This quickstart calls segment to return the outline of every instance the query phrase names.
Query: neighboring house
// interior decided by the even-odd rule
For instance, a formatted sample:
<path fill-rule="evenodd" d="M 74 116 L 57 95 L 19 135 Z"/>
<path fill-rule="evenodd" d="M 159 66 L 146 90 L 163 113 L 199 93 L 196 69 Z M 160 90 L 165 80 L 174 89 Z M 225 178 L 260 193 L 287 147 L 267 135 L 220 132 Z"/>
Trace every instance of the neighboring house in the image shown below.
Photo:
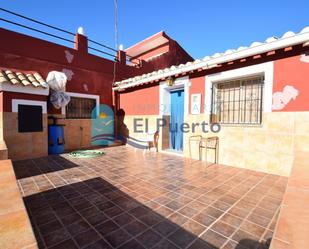
<path fill-rule="evenodd" d="M 203 132 L 201 125 L 196 127 L 193 133 L 191 129 L 187 133 L 177 132 L 172 133 L 167 127 L 159 128 L 160 137 L 159 146 L 160 150 L 167 150 L 189 156 L 189 137 L 193 135 L 212 136 L 218 136 L 220 141 L 219 158 L 219 163 L 288 176 L 292 165 L 295 151 L 309 151 L 309 137 L 308 133 L 309 121 L 309 65 L 308 61 L 309 41 L 309 26 L 297 34 L 290 32 L 285 33 L 281 38 L 270 37 L 263 43 L 255 42 L 249 47 L 241 47 L 236 50 L 229 49 L 224 53 L 217 53 L 199 60 L 169 67 L 116 82 L 113 89 L 118 95 L 118 109 L 123 109 L 125 113 L 124 123 L 128 126 L 130 138 L 142 138 L 146 133 L 134 132 L 134 119 L 139 118 L 139 124 L 147 124 L 150 129 L 156 129 L 157 120 L 163 118 L 172 126 L 181 121 L 189 124 L 205 122 L 211 124 L 218 123 L 222 126 L 219 133 L 212 134 Z M 193 144 L 194 157 L 197 158 L 198 148 Z"/>
<path fill-rule="evenodd" d="M 88 53 L 88 37 L 77 33 L 74 38 L 74 49 L 18 33 L 0 28 L 1 45 L 0 50 L 0 108 L 1 112 L 0 127 L 0 155 L 7 156 L 13 160 L 44 156 L 48 154 L 48 134 L 47 129 L 50 122 L 49 117 L 58 117 L 58 124 L 64 124 L 65 150 L 84 148 L 92 146 L 91 139 L 91 112 L 94 107 L 104 104 L 112 108 L 117 99 L 113 99 L 112 88 L 114 76 L 114 68 L 116 73 L 116 81 L 176 64 L 184 63 L 193 59 L 174 41 L 163 32 L 157 34 L 129 48 L 128 53 L 132 54 L 130 64 L 126 64 L 127 57 L 125 51 L 117 51 L 118 61 L 110 60 Z M 35 75 L 39 75 L 44 83 L 49 71 L 59 71 L 65 73 L 67 77 L 66 93 L 71 96 L 71 100 L 67 107 L 60 110 L 55 109 L 48 101 L 49 88 L 37 83 Z M 18 108 L 28 108 L 25 112 L 29 113 L 37 118 L 35 122 L 39 126 L 28 129 L 24 129 L 27 124 L 19 122 L 19 115 L 23 115 Z"/>
<path fill-rule="evenodd" d="M 194 60 L 176 41 L 171 39 L 165 32 L 161 31 L 132 46 L 124 50 L 129 57 L 131 62 L 136 62 L 143 61 L 143 67 L 147 69 L 148 72 L 152 71 L 165 68 L 174 65 L 179 65 L 179 64 Z"/>

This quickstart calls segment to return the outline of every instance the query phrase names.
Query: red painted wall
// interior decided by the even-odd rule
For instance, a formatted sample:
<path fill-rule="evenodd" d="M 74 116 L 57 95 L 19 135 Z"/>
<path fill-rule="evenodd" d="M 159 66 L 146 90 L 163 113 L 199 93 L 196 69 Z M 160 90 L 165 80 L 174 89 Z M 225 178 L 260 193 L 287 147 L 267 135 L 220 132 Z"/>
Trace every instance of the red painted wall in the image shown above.
<path fill-rule="evenodd" d="M 169 51 L 169 45 L 168 43 L 163 45 L 162 45 L 143 54 L 137 57 L 139 58 L 137 59 L 146 60 L 154 56 L 165 53 Z"/>
<path fill-rule="evenodd" d="M 135 90 L 122 93 L 120 95 L 119 99 L 120 103 L 120 107 L 124 110 L 126 115 L 159 115 L 159 85 L 153 85 L 155 86 L 140 88 Z"/>
<path fill-rule="evenodd" d="M 148 61 L 142 61 L 143 69 L 146 72 L 150 72 L 172 66 L 173 65 L 177 65 L 188 62 L 194 60 L 178 43 L 169 37 L 163 32 L 160 32 L 154 36 L 146 39 L 140 43 L 137 44 L 128 49 L 130 54 L 130 50 L 138 50 L 140 46 L 144 46 L 151 41 L 156 38 L 161 36 L 165 37 L 168 41 L 162 45 L 154 48 L 150 49 L 142 54 L 137 55 L 134 59 L 138 59 L 143 60 L 150 58 L 158 54 L 158 56 Z M 127 115 L 159 115 L 159 88 L 158 84 L 151 84 L 136 88 L 127 90 L 127 92 L 120 92 L 118 96 L 119 100 L 119 104 L 120 108 L 124 109 Z"/>
<path fill-rule="evenodd" d="M 151 72 L 156 70 L 163 69 L 169 67 L 173 65 L 178 65 L 182 63 L 184 64 L 189 61 L 193 61 L 194 59 L 174 40 L 169 37 L 165 32 L 162 31 L 132 46 L 126 50 L 129 54 L 133 52 L 134 54 L 142 47 L 147 46 L 151 48 L 141 54 L 136 55 L 132 58 L 133 62 L 136 59 L 142 60 L 143 70 L 146 72 Z M 159 46 L 155 47 L 152 43 L 155 39 L 162 38 L 166 39 L 166 43 Z M 158 56 L 148 61 L 144 60 L 157 55 Z"/>
<path fill-rule="evenodd" d="M 277 92 L 282 92 L 286 85 L 292 86 L 299 92 L 295 99 L 290 100 L 282 110 L 272 110 L 275 111 L 294 111 L 292 112 L 300 111 L 309 111 L 309 63 L 300 60 L 305 57 L 303 54 L 282 59 L 278 58 L 274 63 L 273 94 Z M 159 105 L 159 88 L 152 87 L 148 87 L 145 84 L 144 88 L 138 90 L 130 89 L 130 93 L 120 94 L 120 101 L 122 108 L 127 109 L 130 115 L 142 115 L 157 114 L 160 112 L 155 109 L 146 109 L 146 110 L 134 108 L 132 107 L 141 106 L 146 106 L 149 104 L 150 106 Z M 191 86 L 189 89 L 189 112 L 191 112 L 191 95 L 199 92 L 202 96 L 201 101 L 201 113 L 204 113 L 205 93 L 205 76 L 196 73 L 190 75 Z M 305 60 L 309 61 L 309 56 L 307 56 Z M 218 73 L 221 69 L 212 73 Z"/>
<path fill-rule="evenodd" d="M 282 92 L 285 86 L 288 85 L 292 86 L 298 90 L 298 95 L 295 100 L 290 100 L 286 106 L 282 109 L 276 111 L 309 111 L 309 56 L 307 56 L 307 63 L 301 61 L 302 56 L 296 56 L 292 57 L 274 61 L 274 76 L 273 93 L 278 92 Z"/>
<path fill-rule="evenodd" d="M 168 51 L 148 61 L 147 62 L 143 61 L 144 71 L 145 69 L 148 73 L 149 72 L 155 71 L 160 69 L 164 69 L 173 65 L 185 64 L 186 62 L 195 60 L 175 41 L 171 39 L 168 44 Z M 157 54 L 159 54 L 163 51 L 157 50 Z M 152 57 L 154 54 L 151 53 Z"/>
<path fill-rule="evenodd" d="M 72 79 L 68 81 L 66 91 L 73 92 L 99 95 L 101 104 L 113 105 L 112 94 L 112 90 L 114 61 L 110 60 L 87 53 L 84 44 L 75 44 L 75 49 L 56 44 L 43 40 L 21 34 L 0 28 L 1 45 L 0 48 L 0 67 L 10 69 L 24 71 L 38 71 L 45 79 L 51 70 L 62 71 L 63 69 L 72 70 L 73 74 Z M 165 51 L 166 53 L 148 62 L 144 62 L 140 67 L 126 65 L 122 62 L 117 62 L 116 67 L 116 80 L 126 79 L 134 76 L 186 62 L 193 59 L 171 38 L 167 44 L 149 51 L 140 57 L 144 59 Z M 151 90 L 139 91 L 137 94 L 139 100 L 132 96 L 135 94 L 120 94 L 124 99 L 120 100 L 123 108 L 127 109 L 130 114 L 133 110 L 133 106 L 141 106 L 143 97 L 152 98 L 150 105 L 154 104 L 158 105 L 159 90 L 155 88 L 151 88 Z M 149 108 L 144 111 L 141 108 L 137 113 L 145 113 L 158 114 L 158 106 Z M 70 64 L 66 58 L 65 50 L 75 56 Z M 87 43 L 87 40 L 79 35 L 75 37 L 75 41 Z M 51 108 L 48 113 L 60 113 L 59 111 Z M 29 96 L 30 100 L 33 97 Z"/>
<path fill-rule="evenodd" d="M 40 101 L 47 101 L 48 97 L 48 96 L 37 95 L 20 93 L 10 92 L 2 92 L 1 94 L 3 97 L 3 111 L 6 112 L 12 112 L 12 100 L 15 99 L 22 99 Z"/>
<path fill-rule="evenodd" d="M 200 93 L 201 95 L 201 113 L 205 112 L 204 111 L 205 95 L 205 78 L 204 76 L 194 77 L 194 75 L 193 75 L 189 77 L 191 83 L 191 87 L 189 89 L 189 112 L 191 115 L 191 95 Z"/>
<path fill-rule="evenodd" d="M 105 104 L 112 105 L 112 86 L 114 62 L 100 57 L 85 53 L 85 50 L 81 51 L 73 49 L 21 34 L 3 29 L 0 29 L 1 44 L 0 51 L 0 67 L 5 68 L 23 71 L 37 71 L 46 79 L 48 72 L 53 70 L 62 71 L 63 69 L 72 70 L 73 74 L 72 79 L 68 81 L 66 90 L 70 92 L 74 92 L 100 95 L 100 103 Z M 124 77 L 126 78 L 140 72 L 135 68 L 117 63 L 117 79 Z M 69 63 L 65 55 L 65 51 L 69 51 L 74 57 L 72 63 Z M 54 109 L 49 112 L 57 112 Z"/>
<path fill-rule="evenodd" d="M 1 45 L 0 50 L 0 55 L 15 55 L 15 57 L 9 59 L 11 60 L 18 59 L 18 57 L 27 58 L 31 58 L 43 61 L 57 64 L 63 67 L 69 66 L 86 70 L 110 74 L 113 72 L 114 62 L 112 59 L 110 60 L 74 49 L 29 36 L 0 28 Z M 124 65 L 117 63 L 117 78 L 128 77 L 141 73 L 141 70 L 133 67 Z M 71 64 L 66 60 L 64 51 L 67 50 L 75 56 Z M 36 66 L 34 70 L 38 70 Z M 1 64 L 2 67 L 6 65 Z"/>
<path fill-rule="evenodd" d="M 146 85 L 142 87 L 138 88 L 130 89 L 126 92 L 121 92 L 119 97 L 120 103 L 120 108 L 124 109 L 127 115 L 159 115 L 160 101 L 160 93 L 158 84 L 153 84 L 149 85 Z M 189 113 L 191 109 L 191 95 L 197 93 L 201 93 L 201 113 L 205 112 L 204 111 L 205 85 L 205 76 L 194 77 L 192 74 L 192 78 L 190 78 L 191 83 L 191 87 L 189 89 Z"/>

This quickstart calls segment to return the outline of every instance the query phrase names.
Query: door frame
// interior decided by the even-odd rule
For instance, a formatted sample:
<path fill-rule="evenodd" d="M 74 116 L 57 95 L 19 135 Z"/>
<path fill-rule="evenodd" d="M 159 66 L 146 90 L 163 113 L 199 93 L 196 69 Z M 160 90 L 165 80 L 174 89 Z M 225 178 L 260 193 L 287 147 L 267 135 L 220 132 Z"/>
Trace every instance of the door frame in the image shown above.
<path fill-rule="evenodd" d="M 181 100 L 184 104 L 184 88 L 178 88 L 170 91 L 171 101 L 171 107 L 174 104 L 178 105 L 177 103 L 173 103 L 173 94 L 178 94 L 178 97 L 175 98 L 179 98 L 179 94 L 181 91 L 182 98 L 181 96 L 182 100 Z M 181 147 L 182 147 L 180 150 L 174 149 L 171 148 L 171 130 L 169 133 L 169 143 L 170 147 L 169 150 L 174 150 L 180 153 L 180 152 L 182 153 L 184 149 L 184 137 L 182 132 L 182 141 Z M 182 114 L 183 118 L 181 122 L 184 122 L 185 118 L 184 107 L 183 105 L 182 112 L 183 112 Z M 170 119 L 172 116 L 172 112 L 171 110 Z M 175 136 L 178 135 L 178 131 Z M 176 114 L 176 120 L 177 118 L 178 114 L 177 116 Z M 174 101 L 176 100 L 174 97 Z M 179 127 L 176 128 L 179 129 Z M 180 138 L 181 136 L 181 135 L 179 136 Z M 176 144 L 176 139 L 175 142 Z M 178 102 L 178 99 L 177 100 Z"/>
<path fill-rule="evenodd" d="M 160 117 L 169 116 L 171 115 L 170 109 L 171 97 L 171 91 L 184 90 L 184 121 L 187 114 L 189 114 L 189 89 L 191 85 L 191 83 L 188 76 L 184 76 L 186 77 L 176 78 L 173 85 L 174 86 L 168 86 L 166 82 L 167 81 L 161 81 L 159 87 L 159 99 L 160 97 L 159 105 L 160 103 L 159 109 L 159 113 Z M 163 130 L 161 127 L 159 133 L 163 135 Z M 185 142 L 184 142 L 183 147 L 183 152 L 185 149 Z M 185 138 L 184 135 L 186 134 L 183 134 L 183 142 Z M 161 138 L 161 142 L 162 144 L 162 140 Z"/>
<path fill-rule="evenodd" d="M 184 77 L 183 77 L 175 79 L 174 85 L 172 86 L 168 86 L 166 82 L 167 81 L 164 81 L 160 82 L 160 87 L 159 92 L 160 98 L 159 105 L 159 115 L 161 116 L 166 115 L 170 115 L 170 105 L 171 101 L 170 92 L 173 91 L 184 89 L 184 115 L 190 114 L 189 113 L 189 88 L 191 85 L 191 83 L 188 76 Z"/>

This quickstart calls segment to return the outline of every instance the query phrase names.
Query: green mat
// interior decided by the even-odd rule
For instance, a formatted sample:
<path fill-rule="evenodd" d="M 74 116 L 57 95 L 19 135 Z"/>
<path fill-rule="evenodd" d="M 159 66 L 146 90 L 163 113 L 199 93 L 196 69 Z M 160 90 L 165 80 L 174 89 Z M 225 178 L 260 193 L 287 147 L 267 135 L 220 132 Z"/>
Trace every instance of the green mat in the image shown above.
<path fill-rule="evenodd" d="M 105 154 L 103 151 L 97 150 L 77 150 L 72 152 L 71 151 L 70 156 L 77 158 L 92 158 L 101 156 Z"/>

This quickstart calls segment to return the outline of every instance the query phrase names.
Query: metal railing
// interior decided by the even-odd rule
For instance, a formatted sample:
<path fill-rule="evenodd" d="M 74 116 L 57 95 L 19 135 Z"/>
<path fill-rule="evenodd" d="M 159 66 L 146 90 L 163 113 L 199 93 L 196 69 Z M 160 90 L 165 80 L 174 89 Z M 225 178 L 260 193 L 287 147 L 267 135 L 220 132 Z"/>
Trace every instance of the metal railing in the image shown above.
<path fill-rule="evenodd" d="M 72 43 L 75 43 L 74 40 L 70 40 L 63 37 L 58 36 L 44 31 L 39 30 L 35 28 L 30 27 L 19 23 L 15 22 L 2 18 L 0 18 L 0 22 L 1 21 L 15 25 L 21 27 L 34 31 L 35 31 L 42 34 L 50 36 L 56 38 Z"/>
<path fill-rule="evenodd" d="M 74 39 L 74 38 L 70 39 L 45 31 L 35 28 L 26 25 L 21 23 L 3 18 L 0 18 L 0 22 L 1 21 L 20 27 L 33 31 L 64 41 L 75 44 Z M 18 13 L 2 8 L 0 8 L 0 11 L 5 12 L 12 15 L 29 21 L 49 28 L 66 34 L 74 37 L 75 33 L 68 31 L 64 29 L 60 28 L 54 26 L 34 19 Z M 110 56 L 116 59 L 116 55 L 111 53 L 113 52 L 117 52 L 117 50 L 112 48 L 108 46 L 90 39 L 88 39 L 88 42 L 92 43 L 105 49 L 109 50 L 109 52 L 104 51 L 100 49 L 90 46 L 88 46 L 88 49 Z"/>
<path fill-rule="evenodd" d="M 26 25 L 21 23 L 3 18 L 0 17 L 0 21 L 4 22 L 20 27 L 51 37 L 67 42 L 75 44 L 74 38 L 70 39 L 45 31 L 32 27 Z M 117 56 L 115 53 L 119 52 L 115 49 L 111 47 L 96 41 L 88 38 L 88 43 L 95 45 L 88 46 L 88 49 L 111 57 L 115 60 L 118 61 Z M 5 9 L 0 7 L 0 11 L 4 12 L 9 14 L 29 21 L 46 27 L 63 33 L 74 37 L 75 33 L 69 31 L 49 24 L 39 21 L 21 14 Z M 139 65 L 141 64 L 141 60 L 137 59 L 132 59 L 134 58 L 126 54 L 126 61 L 127 61 L 133 64 Z M 106 51 L 102 50 L 102 48 L 108 50 Z M 100 46 L 98 47 L 100 48 L 95 47 L 93 46 Z"/>

